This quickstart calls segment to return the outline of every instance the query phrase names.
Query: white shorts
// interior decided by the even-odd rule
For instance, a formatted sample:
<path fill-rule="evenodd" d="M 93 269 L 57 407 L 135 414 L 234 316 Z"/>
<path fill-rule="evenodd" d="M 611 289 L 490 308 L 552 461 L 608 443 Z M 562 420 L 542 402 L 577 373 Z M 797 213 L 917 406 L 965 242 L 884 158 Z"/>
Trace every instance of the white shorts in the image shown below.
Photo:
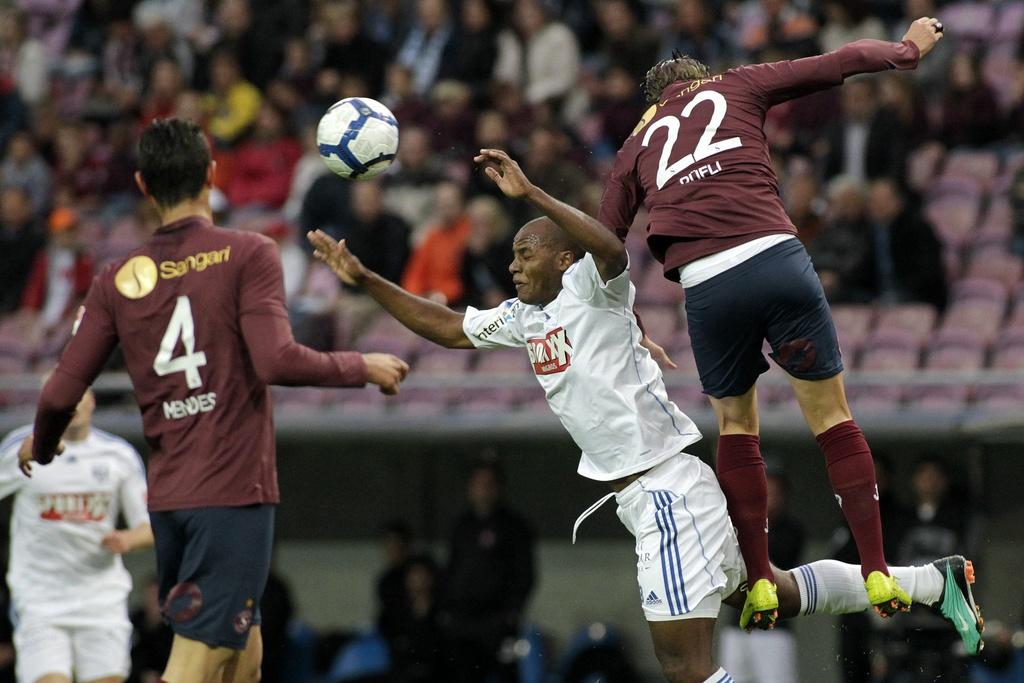
<path fill-rule="evenodd" d="M 86 681 L 115 676 L 126 678 L 130 672 L 130 654 L 132 631 L 131 623 L 126 617 L 90 621 L 31 617 L 19 620 L 14 630 L 13 639 L 17 656 L 16 671 L 18 683 L 33 683 L 46 674 L 60 674 L 72 680 Z"/>
<path fill-rule="evenodd" d="M 616 495 L 619 519 L 636 538 L 637 568 L 642 605 L 647 621 L 664 621 L 691 618 L 717 618 L 722 600 L 737 590 L 745 579 L 745 570 L 734 531 L 727 510 L 725 497 L 712 470 L 696 457 L 683 453 L 654 467 Z"/>

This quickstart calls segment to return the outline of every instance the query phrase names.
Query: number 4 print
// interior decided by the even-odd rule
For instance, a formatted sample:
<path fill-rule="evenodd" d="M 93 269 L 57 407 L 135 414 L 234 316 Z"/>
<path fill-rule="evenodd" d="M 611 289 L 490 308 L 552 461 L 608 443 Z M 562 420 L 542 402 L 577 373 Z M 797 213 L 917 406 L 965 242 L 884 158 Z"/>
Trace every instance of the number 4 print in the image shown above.
<path fill-rule="evenodd" d="M 194 322 L 190 302 L 188 296 L 178 296 L 173 312 L 161 342 L 159 350 L 153 363 L 153 368 L 157 375 L 162 377 L 173 373 L 184 372 L 188 388 L 195 389 L 202 386 L 202 380 L 198 368 L 207 365 L 205 352 L 195 352 Z M 185 353 L 177 357 L 172 357 L 179 339 L 181 340 Z"/>
<path fill-rule="evenodd" d="M 669 156 L 677 140 L 681 123 L 678 117 L 666 116 L 652 123 L 645 134 L 642 145 L 647 148 L 655 130 L 663 127 L 667 129 L 667 135 L 660 159 L 656 181 L 658 189 L 662 189 L 671 179 L 696 163 L 721 152 L 742 146 L 739 137 L 733 137 L 714 142 L 713 139 L 726 114 L 728 104 L 724 96 L 715 91 L 703 91 L 693 98 L 683 110 L 680 116 L 688 118 L 699 104 L 706 101 L 711 101 L 714 107 L 711 118 L 692 153 L 686 155 L 669 166 Z"/>

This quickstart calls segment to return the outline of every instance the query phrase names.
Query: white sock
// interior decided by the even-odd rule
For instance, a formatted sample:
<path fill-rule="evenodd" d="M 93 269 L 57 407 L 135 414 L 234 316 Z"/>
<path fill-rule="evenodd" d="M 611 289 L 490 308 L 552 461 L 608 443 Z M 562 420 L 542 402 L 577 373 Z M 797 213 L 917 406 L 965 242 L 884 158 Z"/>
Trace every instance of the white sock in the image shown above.
<path fill-rule="evenodd" d="M 832 560 L 822 560 L 791 570 L 797 581 L 800 594 L 800 614 L 805 615 L 817 613 L 841 614 L 858 612 L 870 608 L 859 565 L 847 564 Z M 943 577 L 933 565 L 915 567 L 889 567 L 890 573 L 897 578 L 900 585 L 916 603 L 932 604 L 938 601 L 944 584 Z"/>
<path fill-rule="evenodd" d="M 725 669 L 720 667 L 720 668 L 704 681 L 704 683 L 735 683 L 731 675 L 727 673 Z"/>

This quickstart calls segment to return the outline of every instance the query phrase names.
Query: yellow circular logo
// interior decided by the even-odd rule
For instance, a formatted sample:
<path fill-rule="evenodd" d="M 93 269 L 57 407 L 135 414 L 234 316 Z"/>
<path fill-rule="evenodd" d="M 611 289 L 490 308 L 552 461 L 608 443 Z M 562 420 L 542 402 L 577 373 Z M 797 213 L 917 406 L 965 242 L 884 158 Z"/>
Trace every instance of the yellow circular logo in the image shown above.
<path fill-rule="evenodd" d="M 656 113 L 657 113 L 658 105 L 652 105 L 645 112 L 631 134 L 631 137 L 635 135 L 647 125 L 653 118 Z"/>
<path fill-rule="evenodd" d="M 137 256 L 128 260 L 115 274 L 115 286 L 122 295 L 130 299 L 138 299 L 144 297 L 153 291 L 158 281 L 157 268 L 155 262 L 147 256 Z"/>

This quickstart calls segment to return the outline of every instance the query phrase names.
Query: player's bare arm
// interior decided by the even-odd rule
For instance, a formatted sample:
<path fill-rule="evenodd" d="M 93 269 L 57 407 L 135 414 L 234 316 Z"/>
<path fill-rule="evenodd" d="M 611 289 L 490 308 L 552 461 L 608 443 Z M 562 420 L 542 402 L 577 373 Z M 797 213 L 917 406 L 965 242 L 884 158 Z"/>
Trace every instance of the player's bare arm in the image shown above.
<path fill-rule="evenodd" d="M 562 228 L 586 251 L 592 255 L 602 278 L 607 281 L 621 274 L 627 266 L 627 253 L 623 243 L 610 231 L 599 222 L 581 211 L 552 197 L 543 190 L 530 182 L 516 161 L 503 151 L 494 149 L 482 149 L 475 159 L 477 163 L 488 164 L 483 170 L 507 197 L 526 199 Z"/>
<path fill-rule="evenodd" d="M 913 42 L 917 47 L 922 58 L 932 50 L 943 35 L 943 28 L 941 22 L 935 18 L 923 17 L 914 21 L 909 27 L 902 40 Z"/>
<path fill-rule="evenodd" d="M 133 551 L 150 547 L 155 543 L 150 523 L 143 523 L 131 529 L 120 529 L 112 531 L 102 539 L 102 546 L 109 552 L 113 554 L 125 554 Z"/>
<path fill-rule="evenodd" d="M 342 281 L 351 286 L 361 288 L 379 303 L 396 319 L 416 334 L 444 347 L 470 349 L 474 347 L 463 331 L 463 315 L 435 302 L 413 295 L 364 266 L 361 262 L 346 246 L 344 240 L 337 242 L 325 233 L 319 230 L 307 233 L 307 237 L 315 249 L 314 256 L 327 265 Z"/>

